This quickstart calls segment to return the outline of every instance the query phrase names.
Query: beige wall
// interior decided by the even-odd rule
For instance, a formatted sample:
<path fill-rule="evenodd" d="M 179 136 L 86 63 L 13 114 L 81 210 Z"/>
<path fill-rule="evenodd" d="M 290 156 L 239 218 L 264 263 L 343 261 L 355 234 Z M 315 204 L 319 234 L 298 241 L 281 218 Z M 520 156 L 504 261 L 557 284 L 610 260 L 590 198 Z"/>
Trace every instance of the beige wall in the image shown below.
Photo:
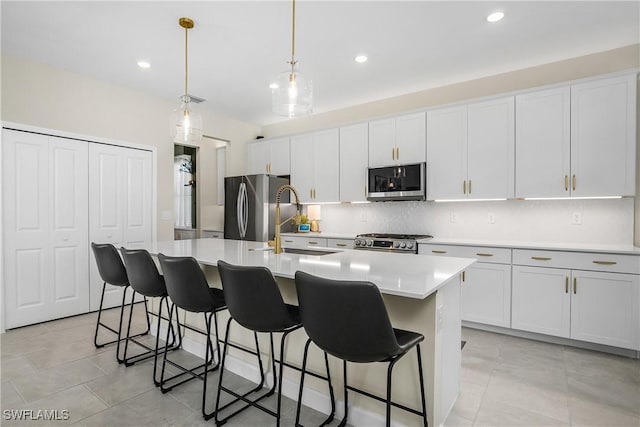
<path fill-rule="evenodd" d="M 176 106 L 171 101 L 147 95 L 137 91 L 93 79 L 85 76 L 2 54 L 2 120 L 57 130 L 157 147 L 158 171 L 158 240 L 173 239 L 173 220 L 162 220 L 162 211 L 173 211 L 173 144 L 169 135 L 169 115 Z M 227 176 L 243 173 L 246 168 L 246 141 L 254 139 L 261 127 L 206 112 L 202 108 L 205 134 L 232 141 L 227 154 Z M 199 153 L 201 175 L 198 188 L 201 193 L 200 202 L 200 221 L 203 228 L 219 228 L 222 224 L 222 209 L 216 205 L 216 154 L 214 142 L 203 138 Z"/>
<path fill-rule="evenodd" d="M 568 81 L 593 76 L 636 68 L 640 67 L 640 45 L 633 45 L 617 49 L 520 70 L 463 82 L 372 102 L 297 119 L 264 126 L 261 130 L 266 138 L 280 135 L 297 133 L 359 121 L 365 121 L 375 117 L 388 115 L 503 93 Z"/>

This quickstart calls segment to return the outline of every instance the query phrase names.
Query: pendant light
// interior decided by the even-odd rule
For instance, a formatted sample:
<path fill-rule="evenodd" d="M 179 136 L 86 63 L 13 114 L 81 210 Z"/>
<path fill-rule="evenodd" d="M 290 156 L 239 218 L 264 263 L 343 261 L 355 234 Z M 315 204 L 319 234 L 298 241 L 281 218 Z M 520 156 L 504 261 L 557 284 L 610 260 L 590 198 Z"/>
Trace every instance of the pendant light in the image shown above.
<path fill-rule="evenodd" d="M 313 92 L 312 81 L 306 78 L 297 68 L 297 62 L 295 59 L 295 0 L 293 0 L 292 15 L 292 31 L 291 54 L 291 60 L 287 61 L 289 68 L 280 74 L 275 82 L 271 85 L 272 91 L 273 112 L 279 115 L 285 116 L 290 118 L 298 116 L 307 115 L 312 112 Z"/>
<path fill-rule="evenodd" d="M 185 31 L 185 70 L 184 93 L 180 98 L 180 105 L 173 113 L 171 117 L 171 129 L 173 141 L 177 143 L 192 143 L 199 142 L 202 137 L 203 129 L 202 116 L 198 112 L 193 110 L 191 98 L 188 92 L 188 30 L 194 28 L 194 21 L 189 18 L 183 17 L 179 19 L 179 24 Z"/>

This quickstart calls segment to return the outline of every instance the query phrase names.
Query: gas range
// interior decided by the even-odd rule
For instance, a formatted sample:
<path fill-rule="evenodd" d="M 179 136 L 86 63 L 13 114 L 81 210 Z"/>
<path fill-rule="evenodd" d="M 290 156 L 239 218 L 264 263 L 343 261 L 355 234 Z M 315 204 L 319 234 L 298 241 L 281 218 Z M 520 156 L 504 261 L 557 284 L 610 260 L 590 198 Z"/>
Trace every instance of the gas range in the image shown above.
<path fill-rule="evenodd" d="M 385 251 L 403 253 L 411 253 L 416 254 L 418 251 L 416 240 L 421 239 L 429 239 L 433 237 L 429 235 L 390 234 L 372 233 L 357 235 L 354 241 L 354 249 Z"/>

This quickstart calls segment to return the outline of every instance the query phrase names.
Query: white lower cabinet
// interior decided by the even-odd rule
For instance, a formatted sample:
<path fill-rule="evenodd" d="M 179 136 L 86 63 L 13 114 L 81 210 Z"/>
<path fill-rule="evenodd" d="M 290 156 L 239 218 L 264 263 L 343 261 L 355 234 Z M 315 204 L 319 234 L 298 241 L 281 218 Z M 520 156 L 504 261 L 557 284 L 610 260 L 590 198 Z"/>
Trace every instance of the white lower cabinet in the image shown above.
<path fill-rule="evenodd" d="M 477 263 L 466 270 L 461 290 L 461 316 L 462 320 L 504 327 L 510 327 L 511 321 L 511 266 L 500 264 Z"/>
<path fill-rule="evenodd" d="M 282 236 L 282 247 L 301 248 L 327 247 L 327 238 L 319 238 L 303 236 Z"/>
<path fill-rule="evenodd" d="M 509 328 L 511 324 L 511 249 L 484 247 L 480 247 L 445 245 L 420 245 L 419 246 L 419 254 L 472 258 L 480 260 L 464 272 L 461 290 L 461 320 Z"/>
<path fill-rule="evenodd" d="M 531 266 L 513 266 L 512 328 L 527 331 L 629 349 L 640 350 L 640 276 L 635 274 L 577 270 Z M 553 261 L 551 256 L 538 256 L 536 261 L 541 262 Z M 622 255 L 608 255 L 610 260 Z M 576 254 L 577 261 L 585 254 Z M 559 253 L 569 257 L 572 253 Z"/>

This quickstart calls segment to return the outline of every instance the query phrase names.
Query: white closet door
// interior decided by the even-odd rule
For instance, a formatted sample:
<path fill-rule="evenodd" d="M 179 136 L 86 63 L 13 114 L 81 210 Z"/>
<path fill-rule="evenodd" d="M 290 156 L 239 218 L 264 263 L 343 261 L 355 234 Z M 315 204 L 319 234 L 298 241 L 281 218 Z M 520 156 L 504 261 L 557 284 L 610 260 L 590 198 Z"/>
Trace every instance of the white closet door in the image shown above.
<path fill-rule="evenodd" d="M 88 266 L 89 262 L 88 225 L 88 142 L 53 137 L 49 137 L 49 191 L 50 243 L 49 286 L 51 293 L 51 317 L 55 318 L 88 312 L 89 308 Z"/>
<path fill-rule="evenodd" d="M 123 244 L 124 234 L 124 215 L 125 207 L 123 189 L 124 191 L 124 165 L 123 148 L 102 144 L 91 144 L 89 148 L 89 216 L 90 220 L 89 231 L 90 242 L 101 243 L 110 243 L 118 248 Z M 97 310 L 99 306 L 103 282 L 98 272 L 93 252 L 91 250 L 90 259 L 90 302 L 91 310 Z M 122 292 L 121 287 L 113 287 L 108 285 L 105 293 L 104 307 L 111 307 L 121 304 Z"/>
<path fill-rule="evenodd" d="M 124 186 L 123 191 L 124 203 L 123 230 L 124 234 L 122 244 L 126 247 L 131 244 L 151 241 L 152 237 L 152 166 L 152 153 L 148 151 L 122 148 L 124 171 Z"/>
<path fill-rule="evenodd" d="M 3 162 L 4 222 L 4 251 L 6 322 L 6 328 L 12 328 L 50 319 L 50 294 L 49 290 L 50 278 L 48 273 L 49 257 L 49 216 L 48 212 L 49 200 L 48 182 L 49 178 L 48 136 L 8 130 L 3 130 L 2 155 Z"/>

